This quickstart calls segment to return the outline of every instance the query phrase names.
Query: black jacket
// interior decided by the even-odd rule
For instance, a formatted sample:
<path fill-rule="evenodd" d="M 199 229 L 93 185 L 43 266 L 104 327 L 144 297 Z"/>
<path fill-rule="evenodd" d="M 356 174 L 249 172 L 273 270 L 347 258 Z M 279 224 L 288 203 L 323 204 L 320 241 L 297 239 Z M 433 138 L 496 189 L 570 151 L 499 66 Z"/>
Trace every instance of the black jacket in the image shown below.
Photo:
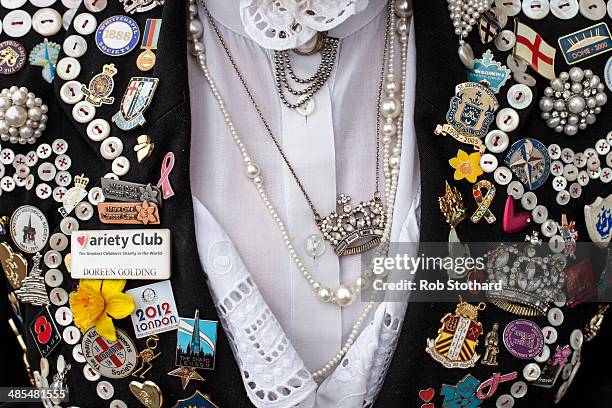
<path fill-rule="evenodd" d="M 166 152 L 174 152 L 176 160 L 170 179 L 175 195 L 160 208 L 161 226 L 172 230 L 172 285 L 180 316 L 192 316 L 197 307 L 202 319 L 218 320 L 197 253 L 189 179 L 190 116 L 185 25 L 185 8 L 183 2 L 166 1 L 166 6 L 132 16 L 143 29 L 146 18 L 163 18 L 155 68 L 144 74 L 136 69 L 137 50 L 123 57 L 106 57 L 96 48 L 91 35 L 87 36 L 89 49 L 79 60 L 81 64 L 80 82 L 87 84 L 91 77 L 101 71 L 102 65 L 113 62 L 119 71 L 115 78 L 115 104 L 98 108 L 98 117 L 109 119 L 117 110 L 119 101 L 131 76 L 150 76 L 159 78 L 160 82 L 152 104 L 145 114 L 146 126 L 124 133 L 112 125 L 112 135 L 120 137 L 125 145 L 125 152 L 132 164 L 128 179 L 133 182 L 156 183 L 159 178 L 162 160 Z M 451 139 L 432 135 L 436 124 L 443 122 L 455 84 L 466 81 L 465 71 L 456 54 L 457 41 L 448 18 L 446 1 L 439 0 L 434 2 L 414 1 L 417 66 L 416 106 L 414 119 L 421 165 L 421 241 L 447 241 L 448 227 L 439 211 L 437 199 L 444 192 L 444 179 L 453 179 L 448 160 L 461 146 Z M 443 315 L 454 311 L 455 303 L 414 302 L 409 304 L 401 335 L 377 402 L 376 407 L 420 407 L 419 391 L 431 387 L 436 390 L 435 405 L 443 406 L 439 392 L 442 384 L 455 384 L 469 372 L 482 382 L 496 372 L 522 371 L 525 362 L 512 357 L 502 349 L 499 368 L 493 370 L 480 364 L 470 370 L 446 369 L 432 360 L 425 350 L 426 338 L 434 338 Z M 1 77 L 2 87 L 24 85 L 41 97 L 49 107 L 49 123 L 42 140 L 48 141 L 60 136 L 69 142 L 69 153 L 73 160 L 72 175 L 85 174 L 90 178 L 90 187 L 98 185 L 100 177 L 110 171 L 110 162 L 100 157 L 99 144 L 87 138 L 85 125 L 76 122 L 71 115 L 72 106 L 62 102 L 58 95 L 64 81 L 56 78 L 52 86 L 42 80 L 39 67 L 27 65 L 18 73 Z M 185 398 L 198 389 L 208 394 L 221 407 L 248 407 L 250 403 L 244 391 L 240 370 L 232 354 L 226 335 L 220 330 L 217 346 L 216 369 L 212 372 L 203 372 L 205 382 L 192 381 L 186 391 L 181 389 L 180 380 L 165 374 L 175 368 L 175 332 L 162 333 L 158 350 L 163 354 L 146 377 L 157 383 L 163 391 L 165 406 L 172 406 L 177 399 Z M 22 190 L 0 196 L 0 215 L 9 215 L 20 205 L 30 203 L 45 211 L 53 231 L 59 224 L 58 204 L 51 199 L 39 201 L 33 191 Z M 68 377 L 72 405 L 87 407 L 109 406 L 96 395 L 96 383 L 83 379 L 82 364 L 74 362 Z M 544 125 L 535 102 L 521 115 L 521 128 L 513 133 L 513 141 L 519 133 L 536 137 L 546 144 L 560 139 Z M 580 16 L 562 23 L 553 17 L 530 24 L 553 45 L 559 35 L 570 33 L 592 23 Z M 499 224 L 490 227 L 463 222 L 461 228 L 462 241 L 494 241 L 523 240 L 523 234 L 507 235 L 502 232 Z M 562 144 L 581 150 L 611 129 L 612 119 L 605 107 L 597 122 L 574 138 L 563 138 Z M 594 304 L 584 304 L 566 312 L 566 321 L 558 332 L 567 344 L 569 333 L 576 328 L 583 328 L 597 309 Z M 560 380 L 552 391 L 544 388 L 530 387 L 527 396 L 516 402 L 517 406 L 550 407 Z M 40 356 L 31 337 L 29 325 L 40 308 L 22 304 L 25 336 L 33 369 L 37 369 Z M 582 208 L 602 192 L 588 190 L 566 212 L 577 221 L 577 229 L 586 237 Z M 149 134 L 155 143 L 153 155 L 142 164 L 138 164 L 132 149 L 139 134 Z M 479 316 L 486 333 L 495 321 L 502 327 L 516 317 L 491 306 Z M 111 380 L 115 389 L 115 396 L 133 406 L 139 405 L 126 386 L 131 379 Z M 585 345 L 584 360 L 608 354 L 601 337 Z M 107 8 L 96 16 L 98 23 L 109 16 L 126 14 L 118 1 L 110 1 Z M 595 376 L 593 372 L 582 372 L 593 388 L 610 381 L 610 375 Z M 543 198 L 558 218 L 562 211 L 554 206 L 554 192 L 548 186 Z M 43 38 L 31 31 L 25 38 L 20 39 L 28 51 Z M 588 65 L 601 76 L 606 57 L 602 56 L 588 61 Z M 71 347 L 63 343 L 52 354 L 52 362 L 59 351 L 71 360 Z M 470 38 L 477 57 L 485 50 L 474 33 Z M 90 229 L 105 228 L 95 217 L 80 227 Z M 609 406 L 609 399 L 594 398 L 588 406 L 599 407 Z M 115 324 L 133 335 L 130 319 L 123 319 Z M 68 32 L 62 31 L 49 39 L 61 44 L 65 35 L 73 34 L 72 27 Z M 494 213 L 502 216 L 504 199 L 494 200 Z M 585 383 L 582 390 L 575 384 L 569 395 L 589 392 Z M 534 99 L 541 93 L 546 81 L 539 77 Z M 78 283 L 67 278 L 62 285 L 69 292 Z M 19 152 L 27 152 L 31 147 L 2 144 Z M 509 384 L 504 384 L 493 398 L 509 391 Z M 557 53 L 557 73 L 566 66 Z M 472 198 L 469 188 L 459 185 L 465 197 Z M 541 326 L 545 326 L 546 317 L 533 319 Z M 144 283 L 128 281 L 128 289 Z M 33 14 L 35 8 L 28 3 L 23 7 Z M 58 1 L 53 7 L 63 12 L 63 6 Z M 136 342 L 139 349 L 145 348 L 143 339 Z M 494 406 L 493 399 L 484 402 L 483 406 Z M 499 97 L 502 108 L 507 103 Z"/>

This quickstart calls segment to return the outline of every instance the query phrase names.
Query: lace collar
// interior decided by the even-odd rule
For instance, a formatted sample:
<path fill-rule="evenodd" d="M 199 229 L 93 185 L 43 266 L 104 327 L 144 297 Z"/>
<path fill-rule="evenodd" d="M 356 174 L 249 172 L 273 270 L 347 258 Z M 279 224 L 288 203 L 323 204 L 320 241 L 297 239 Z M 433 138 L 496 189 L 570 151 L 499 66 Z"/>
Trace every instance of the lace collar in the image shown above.
<path fill-rule="evenodd" d="M 223 0 L 205 0 L 206 5 L 215 19 L 228 28 L 242 35 L 249 37 L 265 48 L 278 50 L 295 48 L 305 44 L 312 39 L 317 31 L 329 31 L 331 36 L 342 38 L 349 36 L 370 22 L 386 6 L 387 0 L 243 0 L 239 2 Z"/>

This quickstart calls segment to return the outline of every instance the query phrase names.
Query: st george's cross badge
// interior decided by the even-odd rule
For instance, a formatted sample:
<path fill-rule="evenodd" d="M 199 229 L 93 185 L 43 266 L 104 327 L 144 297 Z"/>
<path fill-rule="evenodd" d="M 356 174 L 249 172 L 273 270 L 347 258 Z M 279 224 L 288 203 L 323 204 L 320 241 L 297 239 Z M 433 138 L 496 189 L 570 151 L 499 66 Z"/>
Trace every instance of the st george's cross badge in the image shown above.
<path fill-rule="evenodd" d="M 606 248 L 609 244 L 612 237 L 612 194 L 605 198 L 599 197 L 592 203 L 584 207 L 585 219 L 587 230 L 592 241 L 600 248 Z"/>
<path fill-rule="evenodd" d="M 138 126 L 142 126 L 146 121 L 143 115 L 144 111 L 149 107 L 159 82 L 159 78 L 143 77 L 132 77 L 129 82 L 121 102 L 120 110 L 112 117 L 112 121 L 121 129 L 127 131 L 133 129 Z"/>
<path fill-rule="evenodd" d="M 484 332 L 481 323 L 477 321 L 478 311 L 482 310 L 487 306 L 483 303 L 479 303 L 477 307 L 461 300 L 457 306 L 454 314 L 448 312 L 441 320 L 442 326 L 438 331 L 438 336 L 433 340 L 428 338 L 426 350 L 433 358 L 447 368 L 468 368 L 473 367 L 480 357 L 476 352 L 476 347 L 479 343 L 478 338 Z"/>

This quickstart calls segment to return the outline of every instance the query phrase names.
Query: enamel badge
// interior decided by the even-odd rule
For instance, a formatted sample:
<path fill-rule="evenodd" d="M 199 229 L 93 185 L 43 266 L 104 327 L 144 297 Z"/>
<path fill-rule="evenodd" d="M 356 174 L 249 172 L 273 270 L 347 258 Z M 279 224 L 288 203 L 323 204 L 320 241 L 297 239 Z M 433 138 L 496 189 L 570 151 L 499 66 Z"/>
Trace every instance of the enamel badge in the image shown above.
<path fill-rule="evenodd" d="M 469 70 L 467 75 L 469 81 L 486 85 L 489 89 L 495 93 L 498 93 L 499 91 L 510 77 L 511 71 L 499 62 L 494 60 L 494 56 L 490 50 L 487 50 L 483 55 L 481 59 L 476 59 L 473 68 Z"/>
<path fill-rule="evenodd" d="M 219 408 L 211 401 L 209 396 L 200 392 L 201 391 L 197 391 L 186 399 L 178 400 L 176 404 L 173 408 Z"/>
<path fill-rule="evenodd" d="M 499 106 L 498 102 L 493 92 L 483 85 L 472 82 L 466 82 L 456 86 L 455 91 L 455 96 L 451 99 L 450 106 L 446 116 L 447 125 L 438 125 L 435 130 L 435 134 L 450 135 L 460 142 L 473 145 L 476 151 L 477 150 L 484 154 L 485 147 L 480 139 L 488 133 L 489 127 L 493 121 L 495 116 L 495 112 Z"/>
<path fill-rule="evenodd" d="M 486 306 L 484 303 L 474 306 L 462 300 L 456 307 L 455 313 L 447 313 L 441 320 L 442 326 L 438 331 L 438 336 L 433 340 L 428 338 L 426 350 L 433 358 L 447 368 L 465 368 L 473 367 L 480 357 L 476 352 L 476 347 L 479 343 L 478 338 L 484 332 L 481 323 L 477 321 L 478 311 L 483 310 Z"/>
<path fill-rule="evenodd" d="M 85 96 L 85 100 L 98 108 L 104 104 L 110 104 L 114 103 L 114 97 L 110 96 L 114 87 L 114 82 L 113 77 L 117 72 L 117 70 L 113 64 L 107 64 L 103 66 L 103 71 L 92 78 L 87 88 L 84 84 L 81 89 Z"/>
<path fill-rule="evenodd" d="M 16 41 L 10 40 L 6 41 L 0 42 L 0 74 L 12 74 L 20 70 L 25 64 L 26 56 L 25 47 Z"/>
<path fill-rule="evenodd" d="M 568 35 L 563 36 L 558 39 L 559 46 L 565 59 L 568 64 L 575 64 L 595 56 L 612 50 L 612 37 L 609 29 L 606 23 L 602 22 L 578 31 Z"/>
<path fill-rule="evenodd" d="M 612 195 L 609 195 L 606 199 L 598 197 L 594 202 L 584 207 L 585 220 L 588 233 L 594 244 L 601 248 L 605 248 L 609 245 L 612 234 Z"/>
<path fill-rule="evenodd" d="M 144 125 L 146 121 L 143 114 L 150 104 L 155 93 L 159 80 L 158 78 L 138 77 L 132 77 L 125 92 L 121 102 L 120 110 L 112 117 L 112 121 L 121 129 L 126 131 Z"/>
<path fill-rule="evenodd" d="M 505 162 L 515 174 L 520 181 L 531 190 L 535 190 L 543 184 L 550 174 L 551 160 L 547 148 L 539 141 L 535 139 L 527 138 L 516 141 L 510 148 L 505 159 Z"/>
<path fill-rule="evenodd" d="M 218 321 L 200 320 L 199 315 L 199 310 L 196 309 L 194 318 L 180 318 L 177 339 L 176 366 L 189 367 L 214 370 L 215 362 L 216 349 L 217 327 Z"/>
<path fill-rule="evenodd" d="M 30 51 L 29 60 L 31 65 L 43 67 L 42 76 L 48 83 L 52 82 L 55 76 L 55 69 L 61 49 L 61 47 L 58 43 L 49 42 L 46 38 L 44 42 L 37 45 Z"/>

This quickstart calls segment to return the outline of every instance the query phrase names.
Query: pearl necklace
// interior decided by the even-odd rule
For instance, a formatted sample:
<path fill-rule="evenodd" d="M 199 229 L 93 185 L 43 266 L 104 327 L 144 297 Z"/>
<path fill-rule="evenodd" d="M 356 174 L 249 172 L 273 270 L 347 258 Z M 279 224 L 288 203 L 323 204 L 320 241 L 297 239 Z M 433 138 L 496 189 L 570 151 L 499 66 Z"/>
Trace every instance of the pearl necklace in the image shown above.
<path fill-rule="evenodd" d="M 204 44 L 199 40 L 203 34 L 203 26 L 198 16 L 198 10 L 195 0 L 189 0 L 189 13 L 188 36 L 192 44 L 191 49 L 211 89 L 234 141 L 241 152 L 247 176 L 252 180 L 261 198 L 277 225 L 292 259 L 305 278 L 311 285 L 320 300 L 344 306 L 351 304 L 373 274 L 371 270 L 364 272 L 364 276 L 357 279 L 354 289 L 349 286 L 342 285 L 334 291 L 321 286 L 308 271 L 293 246 L 285 226 L 276 209 L 269 199 L 263 183 L 263 178 L 256 163 L 252 159 L 238 134 L 223 100 L 206 64 L 206 56 Z M 403 112 L 405 93 L 404 79 L 406 74 L 406 61 L 408 37 L 408 23 L 406 19 L 410 12 L 407 0 L 401 0 L 397 4 L 392 0 L 389 9 L 388 32 L 392 40 L 389 44 L 388 54 L 387 79 L 384 88 L 386 96 L 381 105 L 394 103 L 400 106 L 399 112 Z M 383 160 L 388 220 L 392 220 L 398 179 L 402 141 L 403 114 L 391 114 L 383 108 L 382 112 L 386 122 L 383 127 Z M 324 379 L 344 357 L 356 339 L 361 327 L 376 303 L 371 298 L 353 326 L 351 332 L 343 346 L 328 363 L 311 375 L 315 381 Z M 400 97 L 399 102 L 395 95 L 398 89 L 394 73 L 394 50 L 396 22 L 393 10 L 399 15 L 397 30 L 400 35 L 401 51 L 401 74 Z M 386 255 L 391 232 L 391 221 L 385 225 L 381 243 L 375 252 L 377 256 Z M 392 137 L 395 136 L 395 146 L 391 148 Z M 215 29 L 213 19 L 208 13 L 209 20 Z M 376 278 L 384 279 L 384 275 Z M 203 8 L 208 12 L 204 3 Z"/>

